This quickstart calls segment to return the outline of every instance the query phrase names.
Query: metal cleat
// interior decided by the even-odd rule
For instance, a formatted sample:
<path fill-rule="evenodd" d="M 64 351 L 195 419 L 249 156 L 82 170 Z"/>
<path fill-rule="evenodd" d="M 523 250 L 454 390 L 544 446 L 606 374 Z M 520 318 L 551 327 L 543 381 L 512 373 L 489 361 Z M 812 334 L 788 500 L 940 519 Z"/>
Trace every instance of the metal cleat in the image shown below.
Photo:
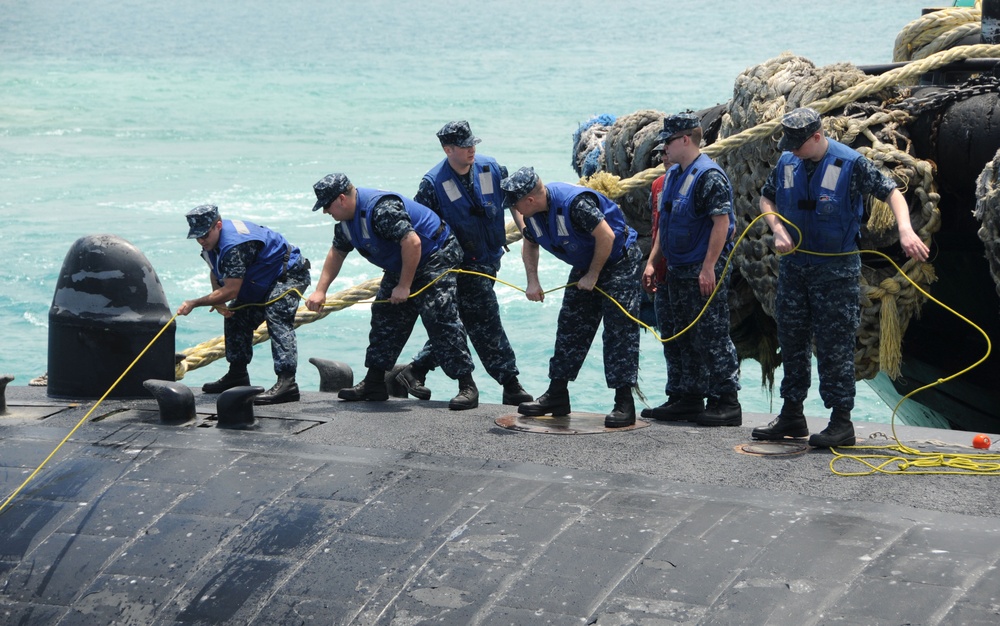
<path fill-rule="evenodd" d="M 245 429 L 253 426 L 254 422 L 253 401 L 255 397 L 265 391 L 263 387 L 257 386 L 239 386 L 223 391 L 217 398 L 217 409 L 218 427 L 223 428 Z"/>
<path fill-rule="evenodd" d="M 342 389 L 352 387 L 354 384 L 353 372 L 350 366 L 342 362 L 317 358 L 309 358 L 309 360 L 318 370 L 320 377 L 320 384 L 319 391 L 324 392 L 337 392 Z"/>
<path fill-rule="evenodd" d="M 157 401 L 161 423 L 174 425 L 187 423 L 195 419 L 196 415 L 194 394 L 190 388 L 182 383 L 171 381 L 155 379 L 148 379 L 143 382 L 143 386 Z"/>

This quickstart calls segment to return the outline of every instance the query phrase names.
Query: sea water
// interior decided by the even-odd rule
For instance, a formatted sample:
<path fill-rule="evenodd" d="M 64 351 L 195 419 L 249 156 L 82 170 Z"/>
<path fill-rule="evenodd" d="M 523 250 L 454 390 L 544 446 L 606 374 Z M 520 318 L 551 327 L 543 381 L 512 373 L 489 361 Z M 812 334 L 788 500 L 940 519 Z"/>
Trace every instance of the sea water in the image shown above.
<path fill-rule="evenodd" d="M 925 0 L 849 0 L 809 4 L 790 0 L 569 2 L 517 0 L 472 3 L 449 0 L 274 1 L 0 0 L 0 373 L 14 374 L 17 386 L 47 371 L 48 311 L 65 254 L 80 236 L 111 232 L 137 245 L 156 269 L 171 307 L 211 291 L 198 243 L 187 240 L 184 213 L 197 204 L 216 203 L 225 217 L 241 217 L 279 230 L 312 260 L 314 283 L 332 239 L 332 219 L 312 211 L 312 184 L 327 173 L 342 170 L 358 185 L 414 194 L 422 174 L 443 157 L 434 133 L 447 121 L 465 118 L 482 141 L 479 150 L 513 169 L 532 164 L 544 181 L 578 181 L 571 165 L 572 133 L 595 114 L 624 115 L 647 107 L 665 112 L 704 108 L 729 100 L 738 73 L 788 50 L 821 65 L 844 61 L 865 64 L 890 62 L 895 35 L 919 14 Z M 528 302 L 522 292 L 498 284 L 501 309 L 526 389 L 537 395 L 545 389 L 561 293 L 550 294 L 543 303 Z M 361 304 L 299 328 L 299 381 L 304 389 L 318 389 L 318 376 L 308 357 L 345 361 L 362 377 L 371 309 Z M 576 410 L 608 411 L 614 394 L 605 385 L 599 336 L 571 393 Z M 640 386 L 652 405 L 662 402 L 665 372 L 660 344 L 648 331 L 642 338 Z M 222 335 L 222 318 L 202 307 L 177 320 L 177 351 Z M 762 389 L 759 365 L 743 362 L 741 400 L 746 411 L 768 411 L 781 402 Z M 329 294 L 377 276 L 376 268 L 352 253 Z M 891 411 L 862 383 L 855 416 L 885 422 Z M 260 344 L 251 367 L 252 382 L 267 387 L 274 381 L 269 344 Z M 539 270 L 544 289 L 564 285 L 568 267 L 543 252 Z M 500 279 L 524 287 L 519 243 L 505 258 Z M 194 387 L 221 376 L 227 365 L 221 360 L 188 373 L 183 380 Z M 428 377 L 435 399 L 449 399 L 458 387 L 438 370 Z M 499 403 L 500 391 L 476 359 L 482 401 Z M 427 336 L 418 324 L 400 360 L 409 360 Z M 811 416 L 825 414 L 814 383 L 806 409 Z"/>

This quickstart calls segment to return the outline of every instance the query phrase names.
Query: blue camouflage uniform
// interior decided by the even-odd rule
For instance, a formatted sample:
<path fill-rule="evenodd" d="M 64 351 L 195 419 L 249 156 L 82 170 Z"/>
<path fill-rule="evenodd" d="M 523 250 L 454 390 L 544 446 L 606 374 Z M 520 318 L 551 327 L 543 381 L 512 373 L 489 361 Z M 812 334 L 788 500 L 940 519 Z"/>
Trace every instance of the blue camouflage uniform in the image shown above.
<path fill-rule="evenodd" d="M 638 379 L 639 326 L 596 289 L 604 291 L 632 316 L 638 317 L 641 295 L 636 276 L 642 253 L 635 241 L 636 232 L 626 225 L 623 214 L 616 204 L 599 193 L 584 187 L 562 183 L 550 183 L 545 186 L 549 201 L 548 211 L 526 218 L 524 236 L 572 266 L 566 283 L 575 283 L 587 273 L 593 254 L 594 238 L 591 232 L 605 219 L 615 234 L 615 245 L 600 274 L 593 291 L 582 290 L 572 286 L 566 288 L 559 313 L 554 354 L 550 361 L 549 379 L 575 381 L 603 318 L 604 368 L 607 386 L 613 389 L 634 387 Z"/>
<path fill-rule="evenodd" d="M 414 200 L 432 209 L 451 227 L 463 250 L 460 268 L 485 275 L 457 274 L 457 296 L 459 316 L 475 349 L 488 373 L 500 384 L 504 384 L 518 376 L 515 355 L 501 321 L 494 280 L 499 270 L 506 240 L 504 202 L 500 183 L 507 175 L 507 169 L 491 158 L 476 155 L 474 164 L 466 175 L 457 174 L 445 158 L 423 177 Z M 439 364 L 430 342 L 426 342 L 412 363 L 429 371 Z"/>
<path fill-rule="evenodd" d="M 700 292 L 699 276 L 708 247 L 714 216 L 727 215 L 730 221 L 728 242 L 714 267 L 716 277 L 723 277 L 718 290 L 699 321 L 688 331 L 664 345 L 665 359 L 672 366 L 667 384 L 667 393 L 703 397 L 713 397 L 740 390 L 738 357 L 730 335 L 730 316 L 728 304 L 729 272 L 722 276 L 727 256 L 732 248 L 732 234 L 735 223 L 732 200 L 732 189 L 726 174 L 703 153 L 683 171 L 678 163 L 669 169 L 661 198 L 659 232 L 660 249 L 668 265 L 667 290 L 657 290 L 656 302 L 658 318 L 672 321 L 673 327 L 667 331 L 669 336 L 680 334 L 701 312 L 707 300 Z"/>
<path fill-rule="evenodd" d="M 815 341 L 821 396 L 827 409 L 853 410 L 856 390 L 854 357 L 857 331 L 860 321 L 860 259 L 858 255 L 823 257 L 796 252 L 780 257 L 775 312 L 784 373 L 779 394 L 786 401 L 803 403 L 810 387 L 812 346 Z M 830 148 L 820 161 L 803 160 L 785 151 L 762 188 L 761 195 L 776 204 L 778 213 L 789 218 L 803 233 L 802 249 L 830 253 L 856 251 L 863 210 L 863 197 L 868 194 L 887 202 L 896 184 L 856 151 L 827 137 Z M 789 234 L 797 244 L 798 232 L 786 225 Z M 795 136 L 786 126 L 786 134 L 793 142 Z"/>
<path fill-rule="evenodd" d="M 447 273 L 418 295 L 399 305 L 387 302 L 399 280 L 399 273 L 383 262 L 384 273 L 375 299 L 382 301 L 372 304 L 371 328 L 365 366 L 386 371 L 393 368 L 411 333 L 418 317 L 422 320 L 440 365 L 449 378 L 458 379 L 471 373 L 474 366 L 466 344 L 466 333 L 459 316 L 456 294 L 455 273 Z M 356 248 L 351 233 L 352 223 L 367 219 L 366 229 L 370 223 L 370 238 L 378 247 L 387 243 L 398 257 L 399 242 L 412 231 L 421 235 L 423 254 L 411 287 L 411 293 L 416 293 L 440 275 L 459 265 L 462 258 L 461 246 L 440 219 L 424 206 L 395 194 L 358 188 L 358 212 L 354 219 L 336 223 L 334 232 L 333 247 L 345 255 Z M 370 198 L 369 215 L 361 216 L 365 197 Z M 432 225 L 431 232 L 421 232 L 424 226 L 415 227 L 415 223 Z M 375 258 L 368 254 L 373 263 Z"/>
<path fill-rule="evenodd" d="M 238 309 L 224 321 L 226 359 L 230 364 L 243 365 L 249 364 L 253 355 L 252 335 L 261 322 L 266 321 L 270 340 L 275 373 L 294 375 L 297 369 L 297 344 L 294 326 L 294 319 L 302 291 L 310 284 L 309 263 L 300 253 L 298 248 L 289 244 L 283 236 L 265 227 L 241 220 L 222 220 L 222 228 L 218 249 L 202 254 L 220 285 L 228 279 L 243 279 L 243 285 L 236 299 L 229 304 L 231 309 L 246 304 L 270 303 L 264 306 L 250 306 Z"/>

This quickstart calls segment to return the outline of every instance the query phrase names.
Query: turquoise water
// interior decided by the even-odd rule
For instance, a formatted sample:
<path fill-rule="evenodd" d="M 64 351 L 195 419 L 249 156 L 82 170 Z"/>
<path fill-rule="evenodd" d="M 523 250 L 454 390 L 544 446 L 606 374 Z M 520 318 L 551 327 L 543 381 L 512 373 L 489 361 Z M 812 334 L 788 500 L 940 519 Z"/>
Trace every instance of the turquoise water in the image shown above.
<path fill-rule="evenodd" d="M 446 120 L 467 119 L 484 142 L 478 148 L 513 169 L 532 164 L 544 180 L 574 182 L 571 137 L 578 124 L 599 113 L 622 115 L 647 107 L 665 111 L 703 108 L 728 100 L 737 73 L 788 50 L 822 65 L 845 60 L 860 64 L 890 62 L 894 37 L 927 3 L 913 0 L 845 0 L 835 3 L 678 1 L 572 2 L 359 2 L 141 2 L 0 0 L 0 253 L 0 373 L 14 374 L 19 385 L 47 371 L 48 308 L 65 254 L 76 238 L 93 233 L 114 233 L 139 246 L 157 271 L 171 305 L 208 292 L 207 274 L 195 243 L 186 239 L 185 211 L 199 203 L 216 203 L 226 215 L 254 220 L 281 231 L 314 261 L 314 280 L 333 234 L 330 220 L 312 211 L 312 183 L 331 171 L 345 171 L 357 184 L 414 194 L 421 175 L 443 156 L 434 134 Z M 501 284 L 502 311 L 528 391 L 539 394 L 546 386 L 559 294 L 539 305 Z M 300 328 L 300 381 L 306 389 L 318 389 L 318 377 L 307 357 L 343 360 L 362 373 L 370 311 L 361 305 Z M 579 380 L 571 386 L 575 409 L 607 411 L 613 394 L 605 389 L 598 339 Z M 664 368 L 659 344 L 647 333 L 642 340 L 641 387 L 654 405 L 662 401 Z M 200 308 L 177 324 L 178 351 L 222 334 L 221 318 Z M 770 410 L 755 361 L 743 363 L 744 409 Z M 352 254 L 331 294 L 376 275 L 373 266 Z M 886 422 L 890 412 L 865 385 L 859 385 L 858 418 Z M 273 379 L 269 346 L 259 345 L 250 371 L 255 383 L 269 386 Z M 500 278 L 522 287 L 525 282 L 518 243 L 506 258 Z M 544 255 L 540 268 L 543 288 L 563 285 L 566 267 Z M 188 374 L 183 381 L 194 386 L 216 378 L 226 370 L 222 360 Z M 456 386 L 437 371 L 428 379 L 437 400 L 452 397 Z M 500 390 L 476 363 L 483 401 L 499 402 Z M 418 325 L 402 358 L 411 357 L 426 335 Z M 806 411 L 824 414 L 814 385 Z"/>

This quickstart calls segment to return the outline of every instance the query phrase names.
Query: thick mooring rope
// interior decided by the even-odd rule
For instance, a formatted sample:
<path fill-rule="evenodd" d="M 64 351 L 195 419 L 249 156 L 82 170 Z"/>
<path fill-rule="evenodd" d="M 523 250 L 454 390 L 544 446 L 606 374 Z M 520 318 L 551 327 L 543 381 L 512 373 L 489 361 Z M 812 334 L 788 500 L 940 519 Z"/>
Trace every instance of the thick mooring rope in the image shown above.
<path fill-rule="evenodd" d="M 981 226 L 978 232 L 978 237 L 983 241 L 991 275 L 994 281 L 996 290 L 1000 295 L 1000 151 L 998 151 L 990 163 L 988 163 L 977 179 L 976 192 L 977 201 L 974 213 L 975 218 L 981 222 Z"/>

